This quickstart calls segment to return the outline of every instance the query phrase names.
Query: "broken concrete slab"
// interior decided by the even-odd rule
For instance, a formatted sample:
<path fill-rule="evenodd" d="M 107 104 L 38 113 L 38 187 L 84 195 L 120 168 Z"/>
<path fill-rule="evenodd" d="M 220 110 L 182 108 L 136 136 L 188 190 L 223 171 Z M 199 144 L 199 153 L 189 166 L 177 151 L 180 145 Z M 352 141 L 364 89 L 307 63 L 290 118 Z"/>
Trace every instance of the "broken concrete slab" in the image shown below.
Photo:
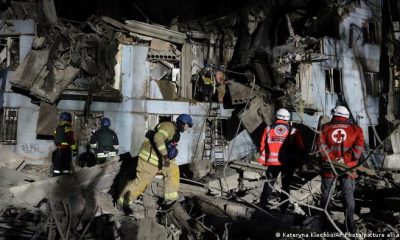
<path fill-rule="evenodd" d="M 14 196 L 13 200 L 17 203 L 32 205 L 36 205 L 43 199 L 49 197 L 55 198 L 60 197 L 66 192 L 68 192 L 78 188 L 88 188 L 94 190 L 99 190 L 109 188 L 112 184 L 114 178 L 119 170 L 121 164 L 120 162 L 112 161 L 76 172 L 70 175 L 65 175 L 46 179 L 27 184 L 11 187 L 10 191 Z"/>
<path fill-rule="evenodd" d="M 0 185 L 5 187 L 9 187 L 19 185 L 36 181 L 41 180 L 42 178 L 30 174 L 22 173 L 18 171 L 6 168 L 0 168 Z"/>
<path fill-rule="evenodd" d="M 251 171 L 243 171 L 243 179 L 248 180 L 259 180 L 262 176 L 263 175 L 257 172 Z"/>
<path fill-rule="evenodd" d="M 192 177 L 196 179 L 201 178 L 202 178 L 210 173 L 211 169 L 211 160 L 209 159 L 205 159 L 198 161 L 194 161 L 190 163 L 189 164 L 189 170 L 191 171 L 192 175 Z"/>
<path fill-rule="evenodd" d="M 0 144 L 0 150 L 1 154 L 0 159 L 0 167 L 2 168 L 17 169 L 21 164 L 24 160 L 25 159 L 21 156 L 10 150 L 9 146 L 7 146 Z"/>
<path fill-rule="evenodd" d="M 54 67 L 51 73 L 46 70 L 47 74 L 36 80 L 31 89 L 31 93 L 35 96 L 45 101 L 50 103 L 54 103 L 62 93 L 71 83 L 78 75 L 80 69 L 68 65 L 65 69 L 58 69 Z"/>
<path fill-rule="evenodd" d="M 239 185 L 239 180 L 240 176 L 239 173 L 232 169 L 228 168 L 227 167 L 225 174 L 225 176 L 221 173 L 215 176 L 208 178 L 207 183 L 211 193 L 216 195 L 219 196 L 223 195 L 223 192 L 228 192 L 233 189 L 237 188 Z"/>
<path fill-rule="evenodd" d="M 170 240 L 174 239 L 172 234 L 170 234 L 166 228 L 155 221 L 154 219 L 150 218 L 139 219 L 138 221 L 133 222 L 128 218 L 121 221 L 122 240 L 138 239 L 145 240 L 161 239 Z"/>
<path fill-rule="evenodd" d="M 318 175 L 306 183 L 300 188 L 296 190 L 291 190 L 290 193 L 290 197 L 294 199 L 294 201 L 290 198 L 291 203 L 300 202 L 298 203 L 309 204 L 313 204 L 315 196 L 316 195 L 320 194 L 321 182 L 321 177 L 322 176 Z"/>
<path fill-rule="evenodd" d="M 243 110 L 238 114 L 239 118 L 241 118 L 243 126 L 244 126 L 249 133 L 252 133 L 258 126 L 264 122 L 268 124 L 273 115 L 271 106 L 266 104 L 265 100 L 262 97 L 258 96 L 251 100 L 248 108 Z"/>
<path fill-rule="evenodd" d="M 43 78 L 48 74 L 45 70 L 49 55 L 49 50 L 31 50 L 28 54 L 23 60 L 16 70 L 14 76 L 14 78 L 10 80 L 10 83 L 15 86 L 18 87 L 29 90 L 33 85 L 38 78 Z"/>
<path fill-rule="evenodd" d="M 57 125 L 57 119 L 58 115 L 57 108 L 55 104 L 53 105 L 49 104 L 46 102 L 41 102 L 40 104 L 38 120 L 37 119 L 36 134 L 39 135 L 43 135 L 52 136 L 54 133 L 54 129 L 56 129 Z"/>
<path fill-rule="evenodd" d="M 150 45 L 150 49 L 153 49 L 159 51 L 169 51 L 171 47 L 170 45 L 171 45 L 170 43 L 159 39 L 152 39 Z"/>

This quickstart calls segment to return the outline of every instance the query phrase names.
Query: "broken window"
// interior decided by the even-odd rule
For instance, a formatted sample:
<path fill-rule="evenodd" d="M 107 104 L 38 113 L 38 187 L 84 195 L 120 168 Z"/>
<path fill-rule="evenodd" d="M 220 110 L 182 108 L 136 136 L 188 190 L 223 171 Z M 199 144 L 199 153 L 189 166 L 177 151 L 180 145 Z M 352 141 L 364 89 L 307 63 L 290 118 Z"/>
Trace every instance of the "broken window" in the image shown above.
<path fill-rule="evenodd" d="M 75 111 L 71 113 L 73 121 L 72 122 L 72 126 L 74 130 L 75 137 L 78 143 L 81 144 L 85 144 L 89 143 L 91 137 L 93 132 L 100 128 L 100 122 L 104 115 L 103 112 L 91 112 L 86 115 L 86 117 L 84 111 Z"/>
<path fill-rule="evenodd" d="M 16 108 L 3 108 L 0 112 L 0 134 L 1 132 L 0 138 L 0 142 L 3 144 L 16 144 L 17 140 L 17 133 L 18 113 L 18 109 Z"/>
<path fill-rule="evenodd" d="M 20 53 L 19 48 L 19 37 L 8 37 L 4 38 L 0 38 L 0 60 L 1 62 L 5 62 L 7 66 L 9 66 L 10 70 L 16 70 L 16 69 L 19 65 L 20 60 L 19 57 Z"/>
<path fill-rule="evenodd" d="M 379 144 L 379 140 L 377 136 L 375 134 L 374 129 L 373 131 L 374 126 L 368 126 L 368 130 L 369 144 L 369 148 L 371 149 L 375 149 Z"/>
<path fill-rule="evenodd" d="M 158 118 L 158 123 L 166 122 L 168 121 L 172 121 L 172 115 L 159 115 Z"/>
<path fill-rule="evenodd" d="M 375 96 L 375 97 L 380 95 L 381 91 L 381 84 L 378 73 L 374 72 L 365 72 L 364 75 L 365 82 L 366 86 L 366 90 L 368 95 Z"/>
<path fill-rule="evenodd" d="M 395 80 L 394 78 L 394 93 L 400 93 L 400 78 L 396 78 Z"/>
<path fill-rule="evenodd" d="M 362 29 L 364 42 L 366 43 L 377 44 L 378 42 L 378 31 L 377 24 L 376 22 L 368 21 L 364 21 L 362 24 Z"/>
<path fill-rule="evenodd" d="M 172 121 L 174 120 L 173 115 L 163 115 L 153 114 L 149 114 L 148 117 L 148 129 L 154 129 L 159 123 L 168 121 Z"/>
<path fill-rule="evenodd" d="M 399 67 L 395 66 L 392 68 L 394 77 L 393 88 L 394 93 L 400 93 L 400 71 Z"/>
<path fill-rule="evenodd" d="M 341 79 L 341 73 L 340 69 L 335 68 L 331 68 L 329 69 L 325 69 L 325 77 L 326 91 L 330 92 L 331 93 L 338 93 L 338 94 L 342 92 Z"/>

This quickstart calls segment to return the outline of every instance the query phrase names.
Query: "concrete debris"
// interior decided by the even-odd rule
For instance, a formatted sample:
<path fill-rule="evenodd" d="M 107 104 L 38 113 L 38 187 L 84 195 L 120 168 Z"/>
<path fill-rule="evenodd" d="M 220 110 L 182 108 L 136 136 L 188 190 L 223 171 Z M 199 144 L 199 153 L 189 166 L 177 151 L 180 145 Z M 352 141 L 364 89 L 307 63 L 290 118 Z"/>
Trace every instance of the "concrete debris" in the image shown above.
<path fill-rule="evenodd" d="M 132 215 L 122 216 L 120 211 L 114 207 L 114 192 L 120 181 L 128 180 L 132 170 L 126 166 L 120 169 L 122 162 L 114 161 L 77 171 L 71 175 L 49 178 L 43 177 L 41 171 L 45 168 L 28 164 L 24 165 L 22 172 L 0 167 L 1 183 L 0 213 L 2 217 L 17 224 L 16 216 L 23 213 L 10 214 L 10 211 L 19 211 L 24 208 L 38 218 L 53 222 L 52 225 L 43 224 L 40 236 L 49 236 L 53 240 L 57 234 L 63 234 L 64 239 L 72 239 L 84 235 L 102 239 L 100 235 L 126 239 L 136 235 L 139 239 L 152 239 L 162 236 L 163 239 L 197 239 L 201 238 L 216 239 L 226 231 L 213 226 L 222 226 L 227 223 L 233 225 L 245 219 L 249 220 L 267 221 L 281 231 L 292 231 L 297 228 L 304 228 L 314 232 L 320 229 L 319 221 L 308 207 L 318 205 L 320 177 L 316 172 L 310 176 L 310 171 L 297 171 L 297 178 L 301 184 L 298 189 L 294 183 L 291 193 L 289 210 L 283 214 L 278 211 L 279 207 L 264 210 L 257 206 L 264 181 L 265 166 L 238 160 L 230 162 L 227 169 L 213 168 L 209 161 L 199 161 L 189 167 L 193 173 L 181 181 L 180 194 L 184 197 L 167 210 L 161 210 L 164 205 L 158 205 L 163 195 L 163 180 L 157 179 L 147 189 L 143 197 L 131 205 Z M 357 222 L 370 224 L 373 219 L 391 218 L 394 223 L 400 222 L 398 217 L 388 214 L 387 211 L 399 212 L 398 188 L 389 183 L 398 184 L 397 173 L 388 173 L 386 180 L 375 186 L 375 190 L 365 190 L 370 187 L 377 175 L 368 175 L 360 172 L 364 188 L 356 189 L 356 201 L 364 210 L 357 214 Z M 32 231 L 28 224 L 20 233 L 13 232 L 0 224 L 0 232 L 10 231 L 8 233 L 17 236 L 24 236 Z M 333 218 L 339 225 L 343 223 L 343 213 L 335 208 Z M 38 227 L 32 218 L 28 218 L 26 222 L 33 221 L 31 227 Z M 334 207 L 342 204 L 334 198 Z M 271 203 L 275 202 L 279 191 L 275 191 L 275 199 Z M 194 181 L 188 178 L 200 179 Z M 260 230 L 254 229 L 254 234 Z M 275 187 L 280 188 L 279 182 Z M 235 230 L 228 228 L 231 233 Z M 379 197 L 375 196 L 378 191 Z M 200 223 L 199 218 L 203 219 Z"/>
<path fill-rule="evenodd" d="M 243 125 L 248 132 L 251 133 L 258 127 L 263 123 L 267 124 L 271 124 L 270 120 L 274 114 L 272 109 L 270 105 L 266 104 L 264 100 L 261 96 L 257 95 L 254 99 L 250 100 L 249 106 L 247 109 L 243 109 L 238 115 L 239 119 L 240 117 Z"/>
<path fill-rule="evenodd" d="M 121 211 L 116 203 L 122 187 L 136 177 L 135 164 L 140 160 L 125 153 L 103 164 L 75 170 L 72 174 L 49 178 L 51 167 L 48 162 L 39 163 L 21 157 L 0 144 L 0 235 L 10 239 L 205 239 L 287 239 L 280 233 L 327 233 L 322 225 L 325 215 L 332 215 L 332 231 L 346 231 L 341 191 L 337 190 L 330 200 L 334 204 L 328 209 L 320 209 L 321 170 L 333 167 L 345 175 L 355 172 L 359 175 L 355 186 L 356 214 L 355 221 L 360 234 L 383 233 L 393 239 L 399 238 L 400 214 L 400 175 L 398 165 L 400 134 L 398 128 L 400 81 L 400 40 L 388 37 L 400 33 L 399 22 L 386 28 L 386 14 L 373 14 L 389 12 L 394 2 L 374 1 L 380 4 L 368 4 L 364 1 L 291 1 L 270 0 L 246 5 L 230 14 L 212 21 L 191 20 L 180 23 L 176 15 L 170 27 L 129 20 L 123 22 L 109 17 L 90 17 L 85 23 L 58 18 L 54 0 L 44 0 L 39 3 L 16 1 L 2 1 L 1 11 L 8 8 L 2 15 L 0 34 L 4 37 L 0 51 L 0 59 L 6 68 L 1 71 L 0 101 L 3 105 L 6 88 L 4 73 L 16 63 L 20 63 L 11 76 L 11 86 L 41 101 L 35 135 L 51 136 L 58 111 L 65 107 L 83 105 L 79 103 L 63 102 L 57 107 L 60 99 L 85 99 L 84 115 L 74 115 L 79 125 L 80 141 L 85 142 L 99 119 L 110 114 L 113 119 L 122 119 L 121 131 L 130 130 L 124 119 L 148 127 L 168 118 L 175 119 L 176 112 L 173 104 L 180 101 L 195 105 L 200 109 L 209 104 L 208 111 L 202 109 L 203 114 L 193 111 L 194 119 L 204 122 L 193 127 L 203 154 L 189 148 L 188 164 L 180 166 L 181 179 L 178 200 L 165 203 L 163 177 L 152 182 L 141 197 Z M 332 107 L 345 104 L 351 111 L 351 121 L 362 124 L 368 152 L 363 153 L 369 160 L 371 169 L 364 165 L 351 169 L 341 163 L 323 164 L 306 161 L 308 166 L 297 167 L 290 186 L 289 209 L 282 209 L 282 181 L 278 178 L 268 204 L 260 206 L 260 196 L 265 184 L 268 167 L 256 163 L 262 129 L 271 123 L 277 108 L 285 107 L 291 114 L 290 121 L 303 134 L 310 131 L 313 138 L 305 139 L 310 158 L 320 161 L 315 141 L 322 123 L 328 122 Z M 90 111 L 92 100 L 136 102 L 131 106 L 112 105 L 112 111 L 107 111 L 108 104 L 97 108 L 98 114 Z M 30 51 L 18 52 L 26 45 L 17 45 L 28 36 Z M 144 57 L 140 64 L 130 55 L 125 52 Z M 161 113 L 154 110 L 157 103 L 165 107 Z M 29 26 L 31 30 L 20 34 L 21 26 Z M 124 65 L 132 64 L 129 73 L 122 71 Z M 232 112 L 231 118 L 221 115 L 222 110 Z M 128 74 L 130 83 L 129 88 L 123 89 Z M 363 19 L 375 19 L 357 24 L 364 13 Z M 394 170 L 381 170 L 379 163 Z M 142 45 L 140 50 L 126 47 Z M 127 110 L 123 118 L 120 109 Z M 134 96 L 139 88 L 140 95 Z"/>
<path fill-rule="evenodd" d="M 0 164 L 0 168 L 16 169 L 24 162 L 24 158 L 12 151 L 4 145 L 0 144 L 0 150 L 1 154 L 0 159 L 1 159 Z"/>

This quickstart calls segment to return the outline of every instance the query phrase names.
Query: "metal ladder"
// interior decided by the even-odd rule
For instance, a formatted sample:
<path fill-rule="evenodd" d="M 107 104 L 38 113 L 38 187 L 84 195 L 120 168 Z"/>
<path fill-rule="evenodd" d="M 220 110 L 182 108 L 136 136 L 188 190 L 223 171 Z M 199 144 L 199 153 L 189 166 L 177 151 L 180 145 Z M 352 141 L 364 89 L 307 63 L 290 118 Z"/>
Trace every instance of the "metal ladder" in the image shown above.
<path fill-rule="evenodd" d="M 202 154 L 203 159 L 210 159 L 213 165 L 223 165 L 225 160 L 225 154 L 224 150 L 226 145 L 226 140 L 223 135 L 222 124 L 222 120 L 220 112 L 220 105 L 217 103 L 210 103 L 208 114 L 205 120 L 206 121 L 204 145 L 203 148 L 203 156 Z"/>

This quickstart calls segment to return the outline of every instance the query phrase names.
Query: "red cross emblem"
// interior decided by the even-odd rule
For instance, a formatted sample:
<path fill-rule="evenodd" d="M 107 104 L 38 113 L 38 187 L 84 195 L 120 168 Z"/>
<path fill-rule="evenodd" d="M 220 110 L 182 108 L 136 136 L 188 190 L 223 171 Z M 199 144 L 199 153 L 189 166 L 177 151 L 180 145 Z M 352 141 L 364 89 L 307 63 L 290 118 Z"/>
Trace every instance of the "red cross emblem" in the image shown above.
<path fill-rule="evenodd" d="M 279 125 L 275 127 L 274 130 L 277 136 L 282 136 L 286 134 L 287 130 L 287 128 L 286 127 L 282 125 Z"/>
<path fill-rule="evenodd" d="M 336 143 L 341 143 L 346 140 L 347 136 L 346 131 L 342 129 L 337 129 L 333 131 L 331 135 L 332 140 Z"/>

